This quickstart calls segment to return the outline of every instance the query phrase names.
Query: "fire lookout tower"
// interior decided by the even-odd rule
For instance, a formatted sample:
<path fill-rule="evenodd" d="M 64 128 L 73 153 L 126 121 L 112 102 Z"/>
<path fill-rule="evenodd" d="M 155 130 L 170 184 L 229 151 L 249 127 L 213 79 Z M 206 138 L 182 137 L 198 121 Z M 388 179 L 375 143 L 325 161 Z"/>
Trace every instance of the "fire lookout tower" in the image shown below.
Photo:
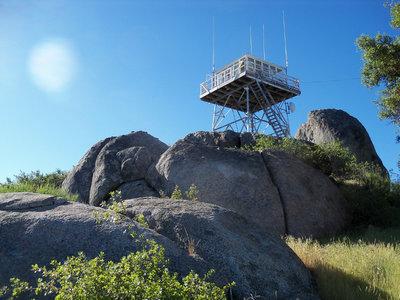
<path fill-rule="evenodd" d="M 285 101 L 300 94 L 299 80 L 288 75 L 285 68 L 247 54 L 216 71 L 204 82 L 200 84 L 200 100 L 214 104 L 212 131 L 225 130 L 231 130 L 239 132 L 265 133 L 267 129 L 272 130 L 271 134 L 280 137 L 289 136 L 290 132 L 288 118 L 289 111 L 294 111 L 294 105 Z"/>

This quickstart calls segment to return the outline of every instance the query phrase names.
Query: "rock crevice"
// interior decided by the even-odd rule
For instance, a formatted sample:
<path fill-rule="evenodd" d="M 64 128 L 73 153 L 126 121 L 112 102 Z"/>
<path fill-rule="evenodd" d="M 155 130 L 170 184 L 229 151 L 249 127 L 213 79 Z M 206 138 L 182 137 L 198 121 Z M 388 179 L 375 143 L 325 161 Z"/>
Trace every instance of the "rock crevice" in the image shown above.
<path fill-rule="evenodd" d="M 274 174 L 268 169 L 268 166 L 263 155 L 262 156 L 262 152 L 259 152 L 261 158 L 263 162 L 267 173 L 272 183 L 276 188 L 278 192 L 279 198 L 282 208 L 284 221 L 285 231 L 285 235 L 288 234 L 287 215 L 286 211 L 285 204 L 282 198 L 282 193 L 281 193 L 279 185 L 277 185 L 274 178 Z"/>

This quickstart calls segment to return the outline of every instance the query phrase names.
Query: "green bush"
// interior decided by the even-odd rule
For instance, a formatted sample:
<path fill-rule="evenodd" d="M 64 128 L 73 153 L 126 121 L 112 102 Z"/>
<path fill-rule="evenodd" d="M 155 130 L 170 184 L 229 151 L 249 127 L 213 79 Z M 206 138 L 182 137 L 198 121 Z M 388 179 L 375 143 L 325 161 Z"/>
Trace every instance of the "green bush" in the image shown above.
<path fill-rule="evenodd" d="M 288 137 L 280 138 L 271 137 L 271 136 L 260 135 L 252 149 L 253 150 L 260 150 L 269 149 L 282 151 L 294 156 L 307 163 L 312 165 L 320 170 L 327 175 L 339 180 L 347 177 L 351 177 L 352 170 L 357 162 L 355 157 L 348 148 L 342 146 L 342 144 L 338 141 L 331 143 L 327 143 L 319 145 L 314 144 Z"/>
<path fill-rule="evenodd" d="M 400 225 L 400 184 L 392 181 L 388 178 L 384 178 L 380 175 L 375 173 L 368 173 L 363 176 L 360 182 L 347 183 L 342 185 L 341 189 L 346 198 L 350 200 L 353 205 L 353 225 L 366 225 L 370 224 L 376 226 L 384 227 Z"/>
<path fill-rule="evenodd" d="M 56 171 L 48 174 L 42 174 L 39 170 L 33 171 L 29 174 L 22 171 L 21 170 L 19 175 L 14 175 L 15 179 L 13 180 L 7 178 L 6 184 L 17 184 L 19 185 L 24 184 L 28 184 L 32 186 L 38 187 L 43 186 L 51 186 L 57 188 L 61 188 L 62 183 L 67 176 L 68 172 L 60 170 L 61 169 L 56 169 Z"/>
<path fill-rule="evenodd" d="M 78 197 L 77 195 L 69 194 L 65 192 L 61 189 L 62 182 L 67 176 L 68 172 L 57 169 L 56 171 L 48 174 L 43 174 L 39 171 L 33 171 L 29 174 L 21 171 L 19 175 L 14 175 L 15 179 L 13 181 L 8 177 L 6 183 L 0 183 L 0 193 L 30 192 L 34 193 L 47 194 L 65 198 L 69 201 L 76 201 Z"/>
<path fill-rule="evenodd" d="M 194 201 L 198 201 L 198 197 L 199 191 L 196 186 L 197 185 L 192 184 L 191 185 L 188 190 L 184 193 L 187 198 L 188 199 Z M 183 195 L 181 190 L 180 190 L 178 185 L 176 185 L 171 195 L 171 199 L 183 199 Z M 164 192 L 160 192 L 162 199 L 164 195 Z"/>
<path fill-rule="evenodd" d="M 183 199 L 182 191 L 180 190 L 178 185 L 176 185 L 174 189 L 174 190 L 171 195 L 171 199 Z"/>
<path fill-rule="evenodd" d="M 196 186 L 197 185 L 192 184 L 191 185 L 188 191 L 185 192 L 186 197 L 191 200 L 194 201 L 198 201 L 198 197 L 199 191 Z"/>
<path fill-rule="evenodd" d="M 65 198 L 69 201 L 77 201 L 78 195 L 70 194 L 66 193 L 66 192 L 59 188 L 54 188 L 56 187 L 48 185 L 42 186 L 36 186 L 29 183 L 25 183 L 21 184 L 11 183 L 13 184 L 4 184 L 0 185 L 0 193 L 8 193 L 25 192 L 29 192 L 43 194 L 47 194 Z"/>
<path fill-rule="evenodd" d="M 32 270 L 41 275 L 35 287 L 30 286 L 26 283 L 12 278 L 10 288 L 2 288 L 4 294 L 11 294 L 13 299 L 25 293 L 48 296 L 52 295 L 59 299 L 226 299 L 225 294 L 230 285 L 219 288 L 213 283 L 207 281 L 213 271 L 211 271 L 202 278 L 192 271 L 179 282 L 176 274 L 171 274 L 166 266 L 166 261 L 164 255 L 164 249 L 153 241 L 148 241 L 148 245 L 144 249 L 121 258 L 120 262 L 105 261 L 103 252 L 93 259 L 89 259 L 81 252 L 77 256 L 68 258 L 65 262 L 61 263 L 55 260 L 51 262 L 52 269 L 49 270 L 45 267 L 33 266 Z"/>

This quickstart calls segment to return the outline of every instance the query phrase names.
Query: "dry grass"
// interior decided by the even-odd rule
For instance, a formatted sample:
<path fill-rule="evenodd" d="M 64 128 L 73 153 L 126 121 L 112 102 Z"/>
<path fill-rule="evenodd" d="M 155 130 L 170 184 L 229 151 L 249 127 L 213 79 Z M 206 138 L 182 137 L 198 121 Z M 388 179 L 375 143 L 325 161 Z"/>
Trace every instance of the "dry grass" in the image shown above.
<path fill-rule="evenodd" d="M 311 239 L 296 239 L 292 237 L 287 237 L 286 242 L 300 258 L 315 276 L 318 286 L 320 297 L 323 299 L 400 299 L 400 242 L 388 243 L 378 239 L 374 242 L 370 242 L 368 238 L 361 238 L 357 240 L 348 237 L 344 237 L 324 243 Z"/>
<path fill-rule="evenodd" d="M 189 255 L 195 255 L 196 253 L 196 248 L 198 245 L 200 241 L 199 241 L 196 243 L 194 239 L 188 235 L 186 228 L 184 228 L 185 234 L 186 234 L 186 238 L 184 242 L 187 249 Z"/>

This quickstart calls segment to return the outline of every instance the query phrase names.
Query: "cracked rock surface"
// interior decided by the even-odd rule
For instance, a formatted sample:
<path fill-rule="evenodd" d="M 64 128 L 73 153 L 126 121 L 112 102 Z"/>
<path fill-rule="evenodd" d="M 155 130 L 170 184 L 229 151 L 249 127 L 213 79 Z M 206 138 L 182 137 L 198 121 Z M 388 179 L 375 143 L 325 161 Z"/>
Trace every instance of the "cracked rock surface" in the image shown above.
<path fill-rule="evenodd" d="M 281 239 L 267 233 L 259 226 L 235 212 L 219 206 L 207 203 L 161 198 L 142 198 L 126 200 L 128 217 L 134 218 L 142 213 L 151 228 L 145 228 L 129 218 L 121 224 L 107 222 L 97 223 L 92 211 L 104 212 L 103 208 L 95 207 L 80 203 L 72 203 L 53 196 L 27 193 L 0 194 L 0 286 L 7 284 L 10 277 L 17 277 L 23 280 L 34 281 L 36 276 L 30 270 L 32 264 L 47 265 L 54 259 L 63 262 L 68 256 L 77 255 L 81 250 L 91 259 L 103 251 L 107 260 L 118 260 L 124 255 L 141 249 L 142 245 L 125 233 L 129 225 L 139 234 L 154 240 L 166 249 L 165 256 L 169 260 L 168 269 L 183 276 L 187 275 L 191 269 L 202 275 L 212 268 L 216 271 L 211 279 L 220 286 L 233 281 L 237 283 L 233 290 L 234 299 L 242 299 L 251 295 L 261 295 L 268 299 L 318 299 L 311 275 L 299 259 Z M 195 241 L 195 253 L 188 254 L 187 243 L 189 238 Z"/>
<path fill-rule="evenodd" d="M 142 245 L 136 242 L 127 232 L 129 224 L 138 235 L 143 234 L 145 238 L 153 239 L 166 249 L 166 256 L 172 261 L 168 266 L 171 270 L 186 275 L 192 269 L 196 269 L 199 273 L 204 274 L 209 266 L 197 258 L 190 256 L 182 249 L 169 239 L 129 219 L 122 224 L 115 224 L 111 222 L 103 222 L 99 224 L 92 213 L 93 211 L 104 212 L 104 209 L 74 202 L 69 202 L 62 198 L 47 195 L 30 193 L 8 193 L 0 195 L 0 286 L 8 284 L 11 277 L 16 277 L 33 283 L 36 275 L 30 270 L 33 264 L 49 266 L 50 262 L 55 259 L 62 262 L 69 256 L 77 255 L 82 250 L 88 258 L 93 258 L 103 251 L 106 259 L 115 261 L 128 254 L 142 249 Z"/>
<path fill-rule="evenodd" d="M 265 230 L 278 235 L 291 234 L 295 236 L 309 236 L 320 237 L 338 232 L 347 226 L 350 216 L 345 200 L 336 186 L 328 177 L 318 170 L 294 157 L 282 152 L 274 152 L 268 151 L 260 152 L 244 150 L 234 148 L 241 144 L 242 134 L 231 132 L 220 133 L 206 132 L 200 132 L 191 134 L 177 142 L 164 152 L 156 164 L 151 166 L 145 179 L 154 189 L 165 191 L 169 196 L 177 184 L 182 191 L 189 190 L 190 185 L 194 183 L 199 191 L 199 201 L 216 204 L 236 212 L 255 222 Z"/>
<path fill-rule="evenodd" d="M 78 201 L 96 206 L 102 202 L 107 200 L 110 192 L 119 188 L 125 184 L 124 189 L 125 191 L 122 196 L 126 199 L 132 196 L 152 196 L 158 194 L 148 186 L 143 186 L 142 182 L 150 165 L 157 161 L 161 155 L 168 147 L 167 145 L 145 132 L 141 131 L 135 131 L 128 134 L 117 137 L 111 137 L 103 140 L 95 144 L 84 156 L 69 174 L 63 183 L 62 188 L 69 193 L 78 194 Z M 129 187 L 125 186 L 129 182 Z"/>

